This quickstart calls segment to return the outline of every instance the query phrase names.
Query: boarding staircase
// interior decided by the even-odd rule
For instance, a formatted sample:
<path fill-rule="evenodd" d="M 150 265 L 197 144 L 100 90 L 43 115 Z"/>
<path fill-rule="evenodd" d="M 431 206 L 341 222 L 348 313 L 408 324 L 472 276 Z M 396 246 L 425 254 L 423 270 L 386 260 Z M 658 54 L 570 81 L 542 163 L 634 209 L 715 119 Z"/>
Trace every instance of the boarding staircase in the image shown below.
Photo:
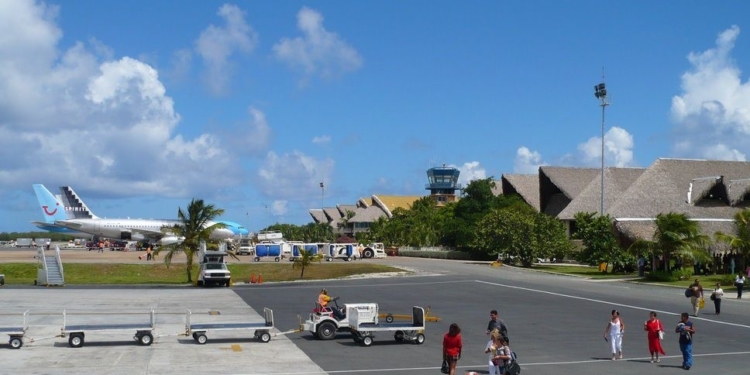
<path fill-rule="evenodd" d="M 43 247 L 39 247 L 37 257 L 39 264 L 37 275 L 36 285 L 55 286 L 64 286 L 64 276 L 63 267 L 60 256 L 60 251 L 59 246 L 55 246 L 54 256 L 47 256 Z"/>

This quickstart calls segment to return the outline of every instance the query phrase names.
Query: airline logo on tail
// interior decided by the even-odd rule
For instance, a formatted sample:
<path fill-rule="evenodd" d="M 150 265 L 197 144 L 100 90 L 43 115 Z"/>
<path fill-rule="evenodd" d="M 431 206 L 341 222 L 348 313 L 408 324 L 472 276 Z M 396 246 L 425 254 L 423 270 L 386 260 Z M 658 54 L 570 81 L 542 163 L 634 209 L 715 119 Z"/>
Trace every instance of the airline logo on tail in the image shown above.
<path fill-rule="evenodd" d="M 44 214 L 45 222 L 52 223 L 57 220 L 65 220 L 69 218 L 63 206 L 55 196 L 51 193 L 41 184 L 34 184 L 33 187 L 38 201 Z"/>

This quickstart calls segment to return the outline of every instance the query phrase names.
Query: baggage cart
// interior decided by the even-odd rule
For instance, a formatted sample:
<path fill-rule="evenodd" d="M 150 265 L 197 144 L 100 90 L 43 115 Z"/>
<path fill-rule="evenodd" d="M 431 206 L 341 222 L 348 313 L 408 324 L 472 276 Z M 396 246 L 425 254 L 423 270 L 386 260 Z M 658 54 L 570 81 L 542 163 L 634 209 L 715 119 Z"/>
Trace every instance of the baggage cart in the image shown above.
<path fill-rule="evenodd" d="M 191 320 L 192 313 L 189 309 L 186 316 L 185 335 L 190 336 L 199 344 L 203 345 L 208 341 L 207 332 L 216 331 L 245 330 L 250 330 L 254 331 L 254 338 L 266 343 L 270 341 L 271 337 L 270 330 L 274 329 L 273 312 L 270 308 L 264 308 L 264 321 L 258 322 L 233 322 L 221 323 L 217 322 L 213 323 L 192 323 Z"/>
<path fill-rule="evenodd" d="M 28 310 L 23 313 L 23 322 L 21 326 L 0 326 L 0 334 L 7 334 L 9 337 L 9 344 L 11 348 L 16 349 L 20 349 L 23 345 L 23 341 L 25 334 L 28 329 L 27 320 Z"/>
<path fill-rule="evenodd" d="M 423 307 L 413 306 L 412 323 L 401 322 L 381 323 L 376 320 L 374 323 L 361 321 L 355 309 L 350 309 L 347 315 L 352 314 L 350 317 L 350 327 L 354 341 L 365 346 L 370 346 L 373 342 L 373 332 L 394 332 L 394 337 L 395 341 L 400 342 L 408 341 L 418 344 L 423 344 L 425 340 L 423 332 L 425 329 L 425 311 Z"/>
<path fill-rule="evenodd" d="M 153 332 L 155 328 L 155 314 L 153 308 L 150 312 L 150 321 L 139 323 L 86 324 L 67 325 L 67 314 L 65 310 L 63 313 L 63 325 L 60 337 L 68 337 L 69 346 L 75 348 L 82 347 L 84 344 L 86 332 L 102 332 L 111 333 L 136 330 L 133 339 L 143 346 L 150 346 L 153 342 Z M 112 316 L 119 316 L 113 312 Z"/>

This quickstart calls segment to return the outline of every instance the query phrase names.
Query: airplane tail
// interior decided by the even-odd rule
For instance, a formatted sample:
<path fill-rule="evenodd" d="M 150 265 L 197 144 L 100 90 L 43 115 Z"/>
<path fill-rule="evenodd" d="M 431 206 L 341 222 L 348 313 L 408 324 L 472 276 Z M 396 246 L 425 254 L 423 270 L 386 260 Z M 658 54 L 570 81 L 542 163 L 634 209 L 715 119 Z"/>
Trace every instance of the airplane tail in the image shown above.
<path fill-rule="evenodd" d="M 53 223 L 57 220 L 64 220 L 69 219 L 65 208 L 59 200 L 41 184 L 34 184 L 33 187 L 46 223 Z"/>
<path fill-rule="evenodd" d="M 70 186 L 60 186 L 61 197 L 63 202 L 72 216 L 77 219 L 83 218 L 84 219 L 96 219 L 98 218 L 87 206 L 83 201 L 75 192 Z"/>

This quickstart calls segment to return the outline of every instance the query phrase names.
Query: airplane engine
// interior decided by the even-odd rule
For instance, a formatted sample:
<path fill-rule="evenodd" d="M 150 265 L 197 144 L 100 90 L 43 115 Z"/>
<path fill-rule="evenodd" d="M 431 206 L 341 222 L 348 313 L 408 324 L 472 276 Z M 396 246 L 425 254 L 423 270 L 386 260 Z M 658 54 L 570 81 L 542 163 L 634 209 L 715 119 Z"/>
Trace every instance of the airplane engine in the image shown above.
<path fill-rule="evenodd" d="M 158 241 L 160 245 L 164 246 L 182 242 L 184 239 L 184 237 L 170 236 L 166 236 L 164 237 L 163 237 Z"/>

